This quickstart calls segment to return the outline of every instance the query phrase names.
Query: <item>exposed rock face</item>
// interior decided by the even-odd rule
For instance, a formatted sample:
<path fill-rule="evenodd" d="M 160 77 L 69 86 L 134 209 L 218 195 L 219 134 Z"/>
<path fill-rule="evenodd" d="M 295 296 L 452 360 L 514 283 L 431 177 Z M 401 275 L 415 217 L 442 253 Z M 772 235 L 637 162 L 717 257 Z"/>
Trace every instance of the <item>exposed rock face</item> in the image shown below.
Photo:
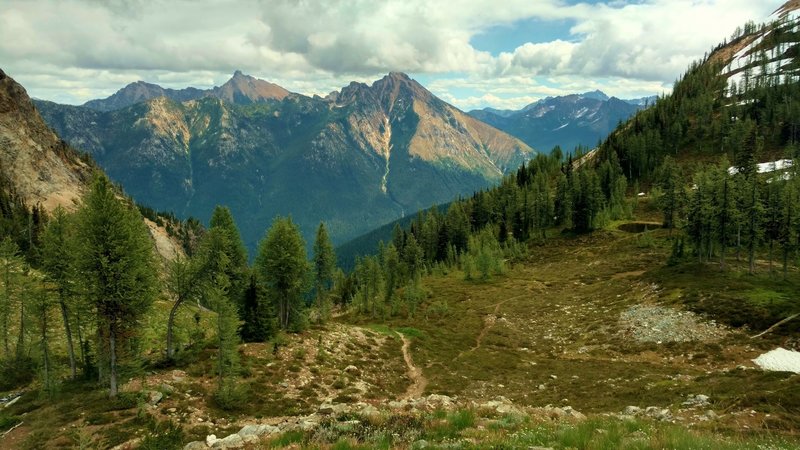
<path fill-rule="evenodd" d="M 81 159 L 79 155 L 54 133 L 43 120 L 24 88 L 0 70 L 0 175 L 7 179 L 11 188 L 30 206 L 39 205 L 47 212 L 51 212 L 60 205 L 70 212 L 76 209 L 91 180 L 94 168 Z M 171 259 L 182 251 L 174 239 L 170 238 L 164 229 L 145 219 L 154 241 L 156 250 L 166 259 Z"/>
<path fill-rule="evenodd" d="M 37 112 L 24 88 L 0 70 L 0 170 L 9 180 L 16 192 L 30 205 L 41 204 L 48 212 L 60 205 L 68 209 L 73 209 L 85 190 L 86 184 L 90 178 L 91 170 L 44 122 Z"/>
<path fill-rule="evenodd" d="M 230 206 L 249 248 L 254 248 L 275 215 L 291 215 L 309 239 L 319 222 L 325 221 L 335 242 L 341 242 L 411 212 L 481 189 L 498 181 L 504 172 L 515 169 L 532 155 L 532 149 L 520 141 L 473 118 L 437 98 L 405 74 L 392 73 L 370 85 L 353 83 L 325 99 L 292 94 L 238 73 L 212 96 L 181 102 L 162 97 L 110 112 L 43 102 L 38 104 L 49 124 L 75 146 L 92 154 L 101 166 L 138 201 L 160 210 L 207 219 L 217 203 Z"/>

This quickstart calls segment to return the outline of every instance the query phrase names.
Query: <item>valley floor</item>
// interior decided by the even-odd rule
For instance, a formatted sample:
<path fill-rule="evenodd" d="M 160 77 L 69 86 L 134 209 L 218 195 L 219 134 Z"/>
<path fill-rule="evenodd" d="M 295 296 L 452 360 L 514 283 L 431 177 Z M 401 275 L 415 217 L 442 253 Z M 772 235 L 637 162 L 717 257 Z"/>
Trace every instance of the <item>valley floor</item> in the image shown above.
<path fill-rule="evenodd" d="M 94 436 L 101 447 L 139 443 L 146 432 L 142 414 L 180 423 L 193 448 L 205 448 L 207 436 L 242 435 L 244 425 L 262 425 L 256 437 L 232 441 L 254 448 L 291 446 L 304 448 L 403 447 L 427 445 L 454 448 L 514 448 L 538 445 L 555 448 L 694 448 L 691 442 L 702 443 L 702 448 L 797 448 L 800 419 L 800 384 L 795 374 L 759 370 L 751 360 L 774 347 L 796 345 L 796 324 L 790 322 L 758 338 L 750 337 L 765 329 L 734 328 L 738 309 L 766 302 L 772 310 L 800 294 L 796 270 L 784 281 L 763 262 L 756 276 L 742 274 L 731 252 L 728 272 L 720 272 L 719 264 L 686 262 L 673 268 L 665 265 L 670 248 L 667 230 L 646 231 L 617 225 L 583 236 L 555 236 L 532 249 L 526 260 L 512 264 L 506 274 L 487 281 L 466 281 L 459 270 L 424 278 L 428 299 L 413 318 L 397 317 L 385 321 L 344 314 L 330 323 L 290 337 L 278 349 L 272 344 L 242 344 L 246 398 L 238 413 L 220 411 L 209 398 L 214 388 L 212 351 L 206 351 L 184 367 L 137 377 L 124 388 L 130 392 L 149 391 L 147 399 L 103 406 L 101 393 L 89 395 L 62 393 L 63 400 L 51 405 L 29 394 L 7 410 L 24 424 L 0 439 L 0 448 L 71 447 L 81 435 Z M 583 436 L 570 442 L 572 432 Z"/>

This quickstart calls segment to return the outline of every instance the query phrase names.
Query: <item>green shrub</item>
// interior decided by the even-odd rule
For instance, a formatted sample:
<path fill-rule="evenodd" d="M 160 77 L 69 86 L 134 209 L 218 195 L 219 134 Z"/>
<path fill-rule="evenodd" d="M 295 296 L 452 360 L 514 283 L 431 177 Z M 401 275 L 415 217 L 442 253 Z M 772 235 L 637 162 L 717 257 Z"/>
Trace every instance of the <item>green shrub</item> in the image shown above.
<path fill-rule="evenodd" d="M 177 450 L 183 447 L 185 439 L 185 435 L 180 425 L 176 424 L 171 421 L 159 422 L 152 420 L 148 428 L 148 432 L 143 439 L 139 447 L 140 450 Z"/>
<path fill-rule="evenodd" d="M 241 410 L 247 403 L 249 395 L 249 390 L 246 386 L 229 381 L 222 384 L 213 394 L 213 399 L 216 406 L 225 411 L 232 411 Z"/>
<path fill-rule="evenodd" d="M 0 361 L 0 391 L 12 390 L 18 387 L 26 385 L 32 381 L 37 373 L 35 361 L 29 357 L 23 356 L 18 358 L 7 358 Z"/>
<path fill-rule="evenodd" d="M 19 423 L 21 421 L 19 417 L 11 415 L 4 414 L 0 414 L 0 433 L 8 430 Z"/>

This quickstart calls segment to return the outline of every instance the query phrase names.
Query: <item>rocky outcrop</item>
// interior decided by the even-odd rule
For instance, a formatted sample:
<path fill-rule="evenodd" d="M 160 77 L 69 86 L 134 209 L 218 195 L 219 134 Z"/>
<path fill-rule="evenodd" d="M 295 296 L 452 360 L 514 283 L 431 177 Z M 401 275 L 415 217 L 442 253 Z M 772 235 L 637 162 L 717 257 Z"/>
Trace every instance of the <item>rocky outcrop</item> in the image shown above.
<path fill-rule="evenodd" d="M 46 211 L 51 212 L 60 206 L 69 211 L 74 211 L 88 188 L 95 167 L 89 158 L 83 158 L 64 141 L 60 139 L 44 121 L 24 88 L 0 69 L 0 175 L 5 179 L 4 183 L 29 206 L 38 205 Z M 156 249 L 165 259 L 171 259 L 182 252 L 180 245 L 163 228 L 145 219 Z"/>
<path fill-rule="evenodd" d="M 275 425 L 265 424 L 246 424 L 236 433 L 219 439 L 216 435 L 208 435 L 204 441 L 196 441 L 186 444 L 183 450 L 222 449 L 235 449 L 244 448 L 249 444 L 256 444 L 262 440 L 288 431 L 301 430 L 307 432 L 314 431 L 327 420 L 343 417 L 349 418 L 355 426 L 364 421 L 370 421 L 382 415 L 389 415 L 400 412 L 411 415 L 440 410 L 451 411 L 459 409 L 471 409 L 488 416 L 522 416 L 530 414 L 544 419 L 573 421 L 586 419 L 584 415 L 568 406 L 560 407 L 526 408 L 514 405 L 509 399 L 502 397 L 483 402 L 463 401 L 455 397 L 437 394 L 432 394 L 428 396 L 397 401 L 387 401 L 373 405 L 361 402 L 352 404 L 324 403 L 319 407 L 317 412 L 307 416 L 284 418 Z"/>
<path fill-rule="evenodd" d="M 14 190 L 29 205 L 40 205 L 50 212 L 58 206 L 73 209 L 84 192 L 91 175 L 91 168 L 52 131 L 41 118 L 24 88 L 0 70 L 0 170 Z"/>

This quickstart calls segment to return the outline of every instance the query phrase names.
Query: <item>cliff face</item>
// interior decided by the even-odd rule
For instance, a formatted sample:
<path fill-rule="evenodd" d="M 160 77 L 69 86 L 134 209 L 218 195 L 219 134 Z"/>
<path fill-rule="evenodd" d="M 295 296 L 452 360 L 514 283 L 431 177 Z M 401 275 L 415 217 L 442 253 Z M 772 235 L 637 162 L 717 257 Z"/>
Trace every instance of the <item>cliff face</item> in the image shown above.
<path fill-rule="evenodd" d="M 113 111 L 103 112 L 84 107 L 73 107 L 44 102 L 37 103 L 48 123 L 76 147 L 91 153 L 102 167 L 138 201 L 161 210 L 171 210 L 180 215 L 207 219 L 216 204 L 231 206 L 248 247 L 254 248 L 275 215 L 292 215 L 309 238 L 320 220 L 326 223 L 337 243 L 412 212 L 486 187 L 498 181 L 506 170 L 513 169 L 533 155 L 533 150 L 520 141 L 469 116 L 437 98 L 406 75 L 393 73 L 370 85 L 353 83 L 324 99 L 287 93 L 267 99 L 265 90 L 258 90 L 263 101 L 244 102 L 241 98 L 255 79 L 237 73 L 228 84 L 238 102 L 211 96 L 181 102 L 162 96 Z"/>
<path fill-rule="evenodd" d="M 78 153 L 56 135 L 44 121 L 23 87 L 0 70 L 0 176 L 4 177 L 13 191 L 30 206 L 39 205 L 47 212 L 51 212 L 60 205 L 70 212 L 76 210 L 91 181 L 94 168 L 82 160 Z M 154 242 L 154 247 L 163 258 L 170 259 L 182 253 L 180 245 L 163 228 L 145 219 Z"/>
<path fill-rule="evenodd" d="M 0 169 L 18 195 L 22 197 L 28 205 L 41 204 L 48 212 L 60 205 L 68 209 L 74 209 L 81 196 L 85 191 L 87 182 L 90 178 L 91 170 L 45 123 L 39 115 L 24 88 L 0 70 Z"/>

